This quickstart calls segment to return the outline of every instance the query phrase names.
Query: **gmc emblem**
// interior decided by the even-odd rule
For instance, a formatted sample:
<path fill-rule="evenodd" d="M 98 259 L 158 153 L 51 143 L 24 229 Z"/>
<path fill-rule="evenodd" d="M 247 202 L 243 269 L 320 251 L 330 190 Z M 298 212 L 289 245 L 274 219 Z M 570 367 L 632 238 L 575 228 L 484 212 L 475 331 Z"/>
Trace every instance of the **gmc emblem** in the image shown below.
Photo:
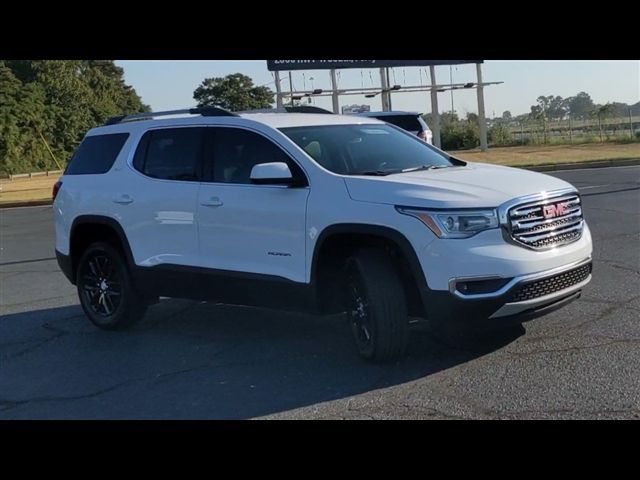
<path fill-rule="evenodd" d="M 568 209 L 568 201 L 563 203 L 551 204 L 543 206 L 543 215 L 545 219 L 553 218 L 564 215 Z"/>

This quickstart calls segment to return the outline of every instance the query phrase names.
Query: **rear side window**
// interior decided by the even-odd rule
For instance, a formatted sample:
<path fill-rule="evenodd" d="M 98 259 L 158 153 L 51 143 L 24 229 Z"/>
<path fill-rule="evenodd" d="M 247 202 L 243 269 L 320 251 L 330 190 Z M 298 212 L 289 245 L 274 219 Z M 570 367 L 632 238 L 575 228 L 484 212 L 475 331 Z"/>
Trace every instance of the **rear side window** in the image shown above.
<path fill-rule="evenodd" d="M 419 121 L 417 116 L 409 115 L 392 115 L 388 116 L 384 116 L 376 117 L 379 119 L 397 126 L 405 130 L 413 132 L 421 131 L 423 128 Z"/>
<path fill-rule="evenodd" d="M 99 174 L 104 174 L 110 170 L 129 135 L 128 133 L 115 133 L 117 134 L 98 135 L 86 137 L 85 138 L 71 159 L 69 164 L 64 175 Z"/>
<path fill-rule="evenodd" d="M 134 167 L 142 173 L 153 178 L 170 180 L 199 181 L 202 150 L 203 128 L 174 128 L 149 131 L 144 134 L 138 146 L 133 163 Z"/>

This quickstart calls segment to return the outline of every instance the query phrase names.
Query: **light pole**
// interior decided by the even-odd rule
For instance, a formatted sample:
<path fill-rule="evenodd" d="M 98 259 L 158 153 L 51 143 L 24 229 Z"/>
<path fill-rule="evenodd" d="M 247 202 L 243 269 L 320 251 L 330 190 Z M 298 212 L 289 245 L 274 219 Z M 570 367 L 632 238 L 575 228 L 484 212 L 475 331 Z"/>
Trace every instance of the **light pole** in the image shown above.
<path fill-rule="evenodd" d="M 452 117 L 453 119 L 454 110 L 454 106 L 453 89 L 450 90 L 451 100 L 451 111 Z M 452 71 L 452 67 L 450 64 L 450 83 L 453 84 Z"/>

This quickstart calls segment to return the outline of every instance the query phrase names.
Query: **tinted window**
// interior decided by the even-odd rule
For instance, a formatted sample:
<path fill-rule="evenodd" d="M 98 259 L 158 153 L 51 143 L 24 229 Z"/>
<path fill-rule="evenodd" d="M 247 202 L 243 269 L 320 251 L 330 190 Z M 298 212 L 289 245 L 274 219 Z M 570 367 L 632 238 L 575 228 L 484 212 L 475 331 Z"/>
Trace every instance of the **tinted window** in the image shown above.
<path fill-rule="evenodd" d="M 403 170 L 424 167 L 447 167 L 453 165 L 448 156 L 423 142 L 413 135 L 390 125 L 378 124 L 368 125 L 333 125 L 284 128 L 280 130 L 290 138 L 324 168 L 337 173 L 350 175 L 367 174 L 384 174 L 399 173 Z"/>
<path fill-rule="evenodd" d="M 139 144 L 134 159 L 134 167 L 149 177 L 170 180 L 198 181 L 200 177 L 200 163 L 202 144 L 202 128 L 174 128 L 149 131 L 144 135 Z"/>
<path fill-rule="evenodd" d="M 422 130 L 422 126 L 419 121 L 417 116 L 413 115 L 392 115 L 386 116 L 375 117 L 381 120 L 392 124 L 397 126 L 405 130 L 413 132 L 417 132 Z"/>
<path fill-rule="evenodd" d="M 73 156 L 65 172 L 65 175 L 92 174 L 103 174 L 110 170 L 129 135 L 128 133 L 117 133 L 119 134 L 98 135 L 86 137 L 85 138 Z"/>
<path fill-rule="evenodd" d="M 231 128 L 214 128 L 212 133 L 213 137 L 212 160 L 210 164 L 210 177 L 214 182 L 242 184 L 251 184 L 250 176 L 252 168 L 256 165 L 262 163 L 283 162 L 288 164 L 295 176 L 297 172 L 296 167 L 288 156 L 282 149 L 266 138 L 256 133 L 241 129 Z"/>

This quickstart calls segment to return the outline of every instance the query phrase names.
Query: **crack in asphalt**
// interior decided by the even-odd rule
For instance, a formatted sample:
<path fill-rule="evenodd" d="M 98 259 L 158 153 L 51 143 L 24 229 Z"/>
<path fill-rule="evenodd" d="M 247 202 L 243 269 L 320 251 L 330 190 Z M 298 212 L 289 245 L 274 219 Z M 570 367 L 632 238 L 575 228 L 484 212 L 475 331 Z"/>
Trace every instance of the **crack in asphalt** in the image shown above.
<path fill-rule="evenodd" d="M 53 297 L 41 298 L 35 300 L 31 300 L 24 302 L 9 304 L 1 304 L 2 307 L 5 308 L 17 307 L 25 305 L 35 306 L 39 303 L 48 301 L 55 300 L 65 299 L 71 297 L 76 298 L 77 294 L 75 293 L 70 293 L 65 295 Z"/>
<path fill-rule="evenodd" d="M 505 348 L 504 352 L 511 356 L 522 357 L 530 356 L 547 353 L 555 353 L 570 352 L 594 349 L 616 344 L 629 344 L 640 343 L 640 339 L 618 339 L 606 342 L 583 346 L 577 346 L 554 349 L 539 349 L 528 352 L 519 352 L 511 351 Z"/>
<path fill-rule="evenodd" d="M 600 321 L 618 310 L 630 308 L 627 304 L 621 305 L 617 303 L 604 301 L 600 303 L 612 304 L 610 307 L 605 309 L 594 318 L 586 320 L 572 327 L 564 329 L 563 331 L 555 335 L 546 335 L 534 337 L 530 337 L 521 341 L 526 344 L 534 343 L 546 340 L 553 340 L 571 334 L 587 325 Z M 640 294 L 627 300 L 628 304 L 640 298 Z"/>
<path fill-rule="evenodd" d="M 34 274 L 50 274 L 59 273 L 59 271 L 34 271 L 31 270 L 27 271 L 0 271 L 0 276 L 2 279 L 4 281 L 20 275 L 29 273 Z"/>
<path fill-rule="evenodd" d="M 620 415 L 621 414 L 633 414 L 636 418 L 640 417 L 640 408 L 618 409 L 605 409 L 587 410 L 564 408 L 558 408 L 560 409 L 526 410 L 521 410 L 510 412 L 499 412 L 506 417 L 502 418 L 546 414 L 552 415 L 557 414 L 572 414 L 577 415 L 581 418 L 585 418 L 587 416 L 596 416 L 606 414 Z"/>
<path fill-rule="evenodd" d="M 30 342 L 37 342 L 36 344 L 21 350 L 13 354 L 4 356 L 5 357 L 0 357 L 5 361 L 14 360 L 12 359 L 18 358 L 38 349 L 44 345 L 58 338 L 62 337 L 66 333 L 57 333 L 45 339 L 39 341 L 33 340 Z"/>
<path fill-rule="evenodd" d="M 149 325 L 144 328 L 139 328 L 135 331 L 142 332 L 148 332 L 153 330 L 161 324 L 178 316 L 198 306 L 200 303 L 192 303 L 177 311 L 165 316 L 163 316 L 155 321 L 150 323 Z"/>
<path fill-rule="evenodd" d="M 640 268 L 634 268 L 623 265 L 621 265 L 614 260 L 603 259 L 599 259 L 595 261 L 597 262 L 595 263 L 600 262 L 615 268 L 633 273 L 638 274 L 640 274 Z"/>

